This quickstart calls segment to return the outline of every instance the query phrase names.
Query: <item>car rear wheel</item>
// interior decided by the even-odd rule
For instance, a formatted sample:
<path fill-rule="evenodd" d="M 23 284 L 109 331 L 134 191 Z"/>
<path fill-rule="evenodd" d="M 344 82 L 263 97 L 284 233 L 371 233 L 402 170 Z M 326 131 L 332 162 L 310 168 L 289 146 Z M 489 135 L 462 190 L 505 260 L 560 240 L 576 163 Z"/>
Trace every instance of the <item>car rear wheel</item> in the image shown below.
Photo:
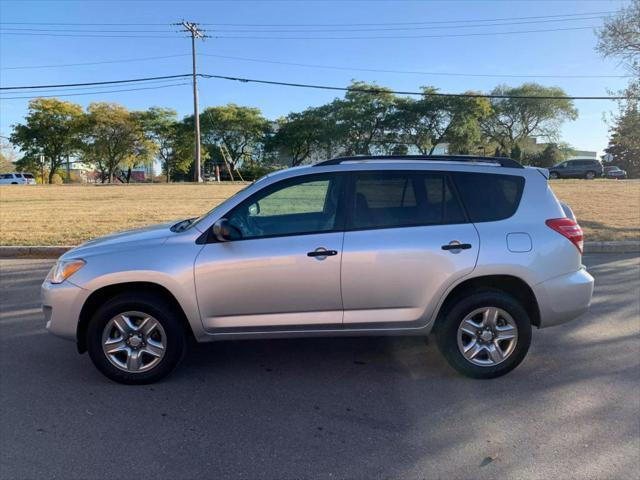
<path fill-rule="evenodd" d="M 437 328 L 437 343 L 440 350 L 452 367 L 464 375 L 474 378 L 492 378 L 502 376 L 517 367 L 525 357 L 529 348 L 532 334 L 529 316 L 517 300 L 504 292 L 491 290 L 471 295 L 456 303 L 444 316 Z"/>
<path fill-rule="evenodd" d="M 588 171 L 587 173 L 586 171 L 585 177 L 586 179 L 591 180 L 595 179 L 596 175 L 596 172 L 592 171 Z"/>
<path fill-rule="evenodd" d="M 121 294 L 109 300 L 96 311 L 87 328 L 87 345 L 90 356 L 94 364 L 105 376 L 119 383 L 132 384 L 145 384 L 155 382 L 170 373 L 177 365 L 185 353 L 186 339 L 185 331 L 173 306 L 160 296 L 143 292 L 139 294 Z"/>
<path fill-rule="evenodd" d="M 550 175 L 550 179 L 558 179 L 559 177 L 558 173 L 554 172 L 550 172 L 549 177 Z"/>

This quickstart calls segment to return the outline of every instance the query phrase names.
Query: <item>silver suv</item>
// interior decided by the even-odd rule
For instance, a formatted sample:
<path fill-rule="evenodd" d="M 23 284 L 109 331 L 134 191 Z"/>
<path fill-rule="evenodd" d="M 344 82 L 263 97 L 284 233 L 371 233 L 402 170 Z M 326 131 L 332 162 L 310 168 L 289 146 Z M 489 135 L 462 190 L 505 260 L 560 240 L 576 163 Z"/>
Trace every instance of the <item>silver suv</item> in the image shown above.
<path fill-rule="evenodd" d="M 61 256 L 42 286 L 43 309 L 50 332 L 75 341 L 80 352 L 88 351 L 98 370 L 115 381 L 132 384 L 154 382 L 172 371 L 182 357 L 189 340 L 206 341 L 284 337 L 435 334 L 441 352 L 456 370 L 471 377 L 490 378 L 505 374 L 521 363 L 529 348 L 533 326 L 540 328 L 567 322 L 589 309 L 594 282 L 581 263 L 583 235 L 569 208 L 559 203 L 547 183 L 548 171 L 524 167 L 509 159 L 469 157 L 405 157 L 340 158 L 274 173 L 260 179 L 199 218 L 116 234 L 85 243 Z"/>

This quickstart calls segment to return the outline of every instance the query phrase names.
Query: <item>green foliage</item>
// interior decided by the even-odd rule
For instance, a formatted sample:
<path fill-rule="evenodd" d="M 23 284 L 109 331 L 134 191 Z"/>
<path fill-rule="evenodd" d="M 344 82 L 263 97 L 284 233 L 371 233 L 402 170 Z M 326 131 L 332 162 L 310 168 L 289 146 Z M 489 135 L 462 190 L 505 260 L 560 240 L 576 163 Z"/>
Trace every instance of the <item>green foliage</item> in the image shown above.
<path fill-rule="evenodd" d="M 264 144 L 265 137 L 269 130 L 269 123 L 262 115 L 259 109 L 229 104 L 225 106 L 206 108 L 200 116 L 200 120 L 203 144 L 208 147 L 215 146 L 224 148 L 228 153 L 229 168 L 236 170 L 243 162 L 258 158 Z"/>
<path fill-rule="evenodd" d="M 127 169 L 127 181 L 128 181 L 132 167 L 147 164 L 151 161 L 156 151 L 156 147 L 145 135 L 142 127 L 136 116 L 132 114 L 123 106 L 113 103 L 91 103 L 88 108 L 88 112 L 84 124 L 83 149 L 83 160 L 96 166 L 101 175 L 103 182 L 107 180 L 111 183 L 114 179 L 114 175 L 119 168 Z"/>
<path fill-rule="evenodd" d="M 520 161 L 522 158 L 522 150 L 517 144 L 512 147 L 510 157 L 514 160 Z"/>
<path fill-rule="evenodd" d="M 546 97 L 558 97 L 537 99 L 521 98 L 496 98 L 491 100 L 492 114 L 480 120 L 482 132 L 487 138 L 498 144 L 502 151 L 509 151 L 516 145 L 522 142 L 528 137 L 535 136 L 553 140 L 557 138 L 561 124 L 566 120 L 573 120 L 577 118 L 577 112 L 571 100 L 567 99 L 564 91 L 557 87 L 546 87 L 533 83 L 526 83 L 518 87 L 512 88 L 505 86 L 496 87 L 491 93 L 495 95 Z"/>
<path fill-rule="evenodd" d="M 565 153 L 563 151 L 557 144 L 551 143 L 540 152 L 525 154 L 522 159 L 523 164 L 544 168 L 548 168 L 557 164 L 566 159 Z"/>
<path fill-rule="evenodd" d="M 281 155 L 285 155 L 291 159 L 291 167 L 298 166 L 308 159 L 313 152 L 318 150 L 331 139 L 331 133 L 335 125 L 328 117 L 325 108 L 310 108 L 298 113 L 291 113 L 285 117 L 278 120 L 275 133 L 267 140 L 266 149 L 269 153 L 276 152 Z"/>
<path fill-rule="evenodd" d="M 353 81 L 343 99 L 336 99 L 331 103 L 325 118 L 335 123 L 334 137 L 338 142 L 343 153 L 347 155 L 371 154 L 377 151 L 387 151 L 385 146 L 389 139 L 386 133 L 392 123 L 396 97 L 392 94 L 390 89 L 358 81 Z"/>
<path fill-rule="evenodd" d="M 613 163 L 626 171 L 630 177 L 636 178 L 640 176 L 640 103 L 637 99 L 635 102 L 630 102 L 626 105 L 622 106 L 610 131 L 611 135 L 606 152 L 611 154 L 614 158 Z"/>
<path fill-rule="evenodd" d="M 29 102 L 29 109 L 25 124 L 17 124 L 13 126 L 13 132 L 10 137 L 11 142 L 18 147 L 28 159 L 24 163 L 29 166 L 28 172 L 35 170 L 43 173 L 45 169 L 49 172 L 48 180 L 50 184 L 53 176 L 68 156 L 74 155 L 80 148 L 79 138 L 82 127 L 83 112 L 82 107 L 76 104 L 53 98 L 37 98 Z"/>
<path fill-rule="evenodd" d="M 254 181 L 274 171 L 278 170 L 283 167 L 270 166 L 264 165 L 256 162 L 252 162 L 244 165 L 240 168 L 240 172 L 242 177 L 245 181 Z"/>
<path fill-rule="evenodd" d="M 146 111 L 136 113 L 136 117 L 147 139 L 155 144 L 156 157 L 160 163 L 167 182 L 171 180 L 173 174 L 182 174 L 187 173 L 194 157 L 194 149 L 193 132 L 183 123 L 177 121 L 177 112 L 173 109 L 157 107 L 152 107 Z"/>
<path fill-rule="evenodd" d="M 481 139 L 479 121 L 489 115 L 491 110 L 489 102 L 483 98 L 443 97 L 429 94 L 437 94 L 437 89 L 433 87 L 423 87 L 424 96 L 419 99 L 404 97 L 397 99 L 393 125 L 403 143 L 413 146 L 422 154 L 432 154 L 436 146 L 440 143 L 449 143 L 449 149 L 451 153 L 467 153 L 473 150 L 479 144 Z"/>

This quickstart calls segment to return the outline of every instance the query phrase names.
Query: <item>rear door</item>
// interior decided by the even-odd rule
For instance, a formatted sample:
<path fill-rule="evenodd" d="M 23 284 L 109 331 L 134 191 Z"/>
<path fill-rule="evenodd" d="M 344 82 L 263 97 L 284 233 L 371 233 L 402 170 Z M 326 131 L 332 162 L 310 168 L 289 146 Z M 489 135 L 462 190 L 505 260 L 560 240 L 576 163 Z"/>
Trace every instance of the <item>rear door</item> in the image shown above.
<path fill-rule="evenodd" d="M 478 255 L 479 241 L 476 229 L 468 222 L 448 176 L 443 173 L 412 171 L 365 171 L 352 173 L 347 229 L 344 239 L 342 266 L 342 291 L 345 327 L 411 327 L 425 324 L 442 294 L 451 283 L 473 270 Z"/>

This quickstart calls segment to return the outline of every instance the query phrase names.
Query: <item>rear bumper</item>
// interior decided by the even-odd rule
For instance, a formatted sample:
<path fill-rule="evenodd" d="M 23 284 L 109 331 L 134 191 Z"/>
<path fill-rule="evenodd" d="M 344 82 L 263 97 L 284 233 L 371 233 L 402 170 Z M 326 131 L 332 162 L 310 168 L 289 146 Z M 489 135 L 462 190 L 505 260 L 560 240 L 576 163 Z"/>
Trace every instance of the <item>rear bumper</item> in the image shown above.
<path fill-rule="evenodd" d="M 562 324 L 574 319 L 587 311 L 590 305 L 594 287 L 594 280 L 584 267 L 577 271 L 551 279 L 536 285 L 533 289 L 537 299 L 540 311 L 540 328 Z"/>
<path fill-rule="evenodd" d="M 53 284 L 46 281 L 42 284 L 41 291 L 42 307 L 46 323 L 46 327 L 49 332 L 57 336 L 76 341 L 77 327 L 82 307 L 85 301 L 91 292 L 66 281 L 60 284 Z"/>

